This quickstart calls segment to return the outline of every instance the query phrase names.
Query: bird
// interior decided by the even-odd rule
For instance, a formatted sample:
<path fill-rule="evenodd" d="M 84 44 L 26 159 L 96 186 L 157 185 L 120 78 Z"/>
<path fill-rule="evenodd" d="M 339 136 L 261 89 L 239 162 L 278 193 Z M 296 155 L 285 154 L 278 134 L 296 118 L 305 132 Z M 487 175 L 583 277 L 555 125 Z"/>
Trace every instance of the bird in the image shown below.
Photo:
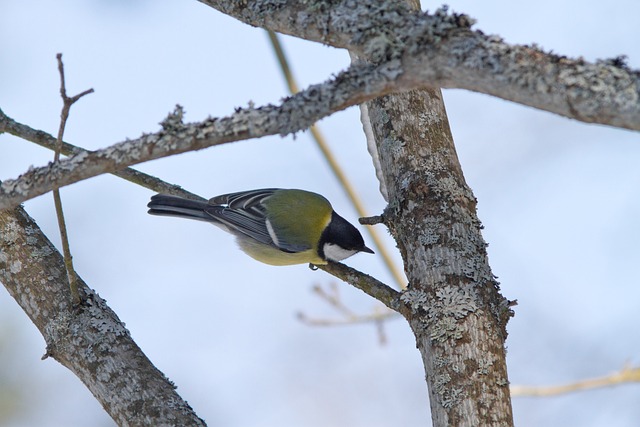
<path fill-rule="evenodd" d="M 374 253 L 364 242 L 362 235 L 354 226 L 334 211 L 329 201 L 324 197 L 313 192 L 297 189 L 266 188 L 225 194 L 214 197 L 207 201 L 194 200 L 166 194 L 157 194 L 153 196 L 147 206 L 151 215 L 180 217 L 212 223 L 235 236 L 240 249 L 253 258 L 266 264 L 279 266 L 300 264 L 325 265 L 330 261 L 339 262 L 359 252 Z"/>

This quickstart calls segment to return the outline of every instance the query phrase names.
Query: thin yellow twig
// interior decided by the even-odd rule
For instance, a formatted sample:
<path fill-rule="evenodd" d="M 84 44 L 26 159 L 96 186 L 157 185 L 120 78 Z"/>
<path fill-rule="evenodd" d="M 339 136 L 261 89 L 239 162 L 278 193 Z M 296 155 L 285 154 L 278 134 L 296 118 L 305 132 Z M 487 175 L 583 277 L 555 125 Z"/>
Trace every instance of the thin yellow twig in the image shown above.
<path fill-rule="evenodd" d="M 372 313 L 360 315 L 355 313 L 346 306 L 341 300 L 338 286 L 332 282 L 327 289 L 319 285 L 313 286 L 313 292 L 326 302 L 326 303 L 343 316 L 340 318 L 316 318 L 308 316 L 302 312 L 297 313 L 297 319 L 308 326 L 329 327 L 352 325 L 366 323 L 371 323 L 375 324 L 379 342 L 381 345 L 385 345 L 387 340 L 384 328 L 384 323 L 390 319 L 400 317 L 399 313 L 388 308 L 374 307 Z"/>
<path fill-rule="evenodd" d="M 333 319 L 329 318 L 314 318 L 309 316 L 302 312 L 297 312 L 297 318 L 304 323 L 311 326 L 343 326 L 363 323 L 382 322 L 394 318 L 400 318 L 399 313 L 389 310 L 388 311 L 380 312 L 375 311 L 370 314 L 363 314 L 361 315 L 355 314 L 342 318 L 337 318 Z"/>
<path fill-rule="evenodd" d="M 351 317 L 355 316 L 354 314 L 341 300 L 338 286 L 333 282 L 331 282 L 326 290 L 320 285 L 315 285 L 313 288 L 313 292 L 327 303 L 337 311 L 341 313 L 344 317 Z"/>
<path fill-rule="evenodd" d="M 633 367 L 625 366 L 619 371 L 606 376 L 583 380 L 568 384 L 556 386 L 511 386 L 511 395 L 518 397 L 540 397 L 553 396 L 573 392 L 605 387 L 609 387 L 623 383 L 640 382 L 640 367 Z"/>
<path fill-rule="evenodd" d="M 345 190 L 349 198 L 360 217 L 366 217 L 368 216 L 363 204 L 331 150 L 324 137 L 317 126 L 313 125 L 310 129 L 311 135 L 327 161 L 332 171 Z M 393 261 L 375 228 L 371 227 L 366 227 L 369 234 L 375 245 L 377 252 L 383 260 L 388 270 L 393 277 L 399 288 L 403 289 L 407 286 L 404 276 Z M 293 94 L 299 91 L 299 89 L 290 67 L 282 46 L 278 38 L 277 34 L 271 31 L 267 31 L 272 45 L 290 92 Z"/>

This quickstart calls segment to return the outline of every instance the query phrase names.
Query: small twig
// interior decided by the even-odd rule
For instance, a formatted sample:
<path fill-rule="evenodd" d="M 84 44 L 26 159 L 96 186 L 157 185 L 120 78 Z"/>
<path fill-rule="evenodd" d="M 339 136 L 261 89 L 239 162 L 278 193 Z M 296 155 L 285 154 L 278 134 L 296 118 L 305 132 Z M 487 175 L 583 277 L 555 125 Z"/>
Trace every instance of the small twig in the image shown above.
<path fill-rule="evenodd" d="M 313 291 L 321 298 L 337 311 L 344 315 L 346 317 L 351 317 L 355 315 L 347 306 L 343 304 L 340 298 L 338 286 L 334 282 L 329 285 L 331 293 L 327 292 L 322 286 L 318 285 L 313 286 Z"/>
<path fill-rule="evenodd" d="M 381 346 L 387 344 L 387 339 L 384 328 L 384 324 L 388 320 L 401 317 L 397 312 L 389 310 L 382 311 L 375 307 L 372 314 L 363 315 L 353 314 L 340 319 L 314 318 L 308 316 L 302 312 L 297 312 L 297 319 L 308 326 L 323 327 L 348 326 L 357 324 L 370 323 L 375 323 L 378 340 Z"/>
<path fill-rule="evenodd" d="M 309 326 L 325 327 L 350 325 L 366 323 L 374 323 L 378 334 L 379 344 L 385 345 L 387 340 L 384 331 L 384 322 L 390 318 L 399 317 L 397 312 L 387 309 L 381 310 L 379 306 L 374 308 L 372 314 L 360 315 L 355 313 L 351 310 L 342 302 L 339 292 L 339 287 L 334 283 L 330 283 L 329 289 L 325 290 L 322 286 L 318 285 L 313 286 L 312 291 L 343 316 L 341 319 L 316 318 L 310 317 L 302 312 L 297 312 L 297 319 Z"/>
<path fill-rule="evenodd" d="M 401 293 L 374 278 L 355 269 L 340 263 L 330 262 L 329 264 L 315 266 L 322 270 L 361 290 L 384 304 L 389 308 L 395 311 L 399 310 L 400 304 L 399 300 Z"/>
<path fill-rule="evenodd" d="M 302 312 L 298 312 L 296 316 L 300 321 L 310 326 L 320 326 L 324 327 L 329 326 L 345 326 L 366 323 L 376 323 L 376 325 L 380 324 L 387 320 L 395 318 L 399 318 L 399 313 L 389 310 L 382 312 L 374 312 L 370 314 L 365 314 L 361 315 L 355 314 L 341 318 L 334 319 L 326 318 L 317 318 L 311 317 Z"/>
<path fill-rule="evenodd" d="M 78 306 L 81 302 L 76 276 L 74 271 L 72 259 L 60 193 L 59 189 L 55 188 L 53 191 L 54 202 L 60 231 L 65 265 L 67 272 L 73 305 Z M 60 122 L 54 155 L 54 163 L 59 162 L 63 144 L 62 141 L 71 106 L 82 97 L 88 94 L 93 93 L 94 89 L 89 89 L 79 94 L 72 97 L 67 96 L 65 83 L 64 68 L 62 60 L 62 54 L 58 53 L 56 56 L 58 64 L 58 69 L 61 81 L 60 92 L 63 103 Z"/>
<path fill-rule="evenodd" d="M 384 321 L 380 320 L 376 320 L 375 323 L 377 327 L 376 330 L 377 331 L 379 344 L 382 346 L 386 345 L 387 341 L 387 336 L 385 332 L 384 325 L 385 325 Z"/>
<path fill-rule="evenodd" d="M 607 387 L 625 383 L 640 382 L 640 367 L 634 367 L 624 366 L 621 370 L 612 374 L 606 376 L 584 380 L 568 384 L 556 386 L 511 386 L 511 395 L 515 397 L 534 397 L 553 396 L 578 391 Z"/>
<path fill-rule="evenodd" d="M 377 215 L 375 216 L 363 217 L 359 218 L 359 223 L 363 225 L 374 225 L 384 223 L 384 216 L 382 215 Z"/>

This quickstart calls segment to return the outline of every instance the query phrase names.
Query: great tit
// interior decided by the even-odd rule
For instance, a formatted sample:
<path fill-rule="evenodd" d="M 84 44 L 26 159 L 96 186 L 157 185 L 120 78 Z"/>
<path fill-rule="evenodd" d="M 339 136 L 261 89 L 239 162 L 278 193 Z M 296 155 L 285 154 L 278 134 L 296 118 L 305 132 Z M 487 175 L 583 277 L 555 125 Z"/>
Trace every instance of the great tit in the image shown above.
<path fill-rule="evenodd" d="M 234 235 L 240 248 L 250 256 L 257 260 L 270 265 L 289 265 L 307 263 L 321 266 L 329 261 L 340 261 L 359 252 L 375 253 L 365 245 L 362 236 L 356 228 L 335 212 L 327 199 L 315 193 L 296 189 L 282 189 L 270 188 L 239 192 L 221 195 L 206 201 L 196 201 L 175 196 L 160 194 L 154 195 L 148 204 L 149 214 L 180 217 L 210 222 Z"/>

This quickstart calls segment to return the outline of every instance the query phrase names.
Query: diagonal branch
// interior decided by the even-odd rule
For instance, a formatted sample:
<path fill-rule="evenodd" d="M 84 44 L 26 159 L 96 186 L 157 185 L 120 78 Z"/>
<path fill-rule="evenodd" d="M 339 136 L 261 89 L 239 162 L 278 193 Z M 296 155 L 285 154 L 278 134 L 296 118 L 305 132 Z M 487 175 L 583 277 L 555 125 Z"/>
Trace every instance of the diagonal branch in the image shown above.
<path fill-rule="evenodd" d="M 257 0 L 242 2 L 230 2 L 222 0 L 199 0 L 204 3 L 248 24 L 337 47 L 346 48 L 361 57 L 379 63 L 396 64 L 402 86 L 415 88 L 421 86 L 465 89 L 494 96 L 589 123 L 597 123 L 640 131 L 640 71 L 628 69 L 623 57 L 592 63 L 546 52 L 535 46 L 511 45 L 500 38 L 469 29 L 475 20 L 465 15 L 449 14 L 443 8 L 432 14 L 411 11 L 401 2 L 374 0 L 358 2 L 343 0 L 332 2 L 307 1 Z"/>
<path fill-rule="evenodd" d="M 222 118 L 211 118 L 202 122 L 186 124 L 182 123 L 182 108 L 178 108 L 162 122 L 163 131 L 144 135 L 134 140 L 128 140 L 97 151 L 81 153 L 58 163 L 32 169 L 14 180 L 5 180 L 0 186 L 0 210 L 16 206 L 24 201 L 58 188 L 95 176 L 116 171 L 131 165 L 167 156 L 201 149 L 230 142 L 278 134 L 285 135 L 306 129 L 315 122 L 335 112 L 396 89 L 397 85 L 391 81 L 394 72 L 385 65 L 376 66 L 361 64 L 339 74 L 325 83 L 311 86 L 305 90 L 283 100 L 280 106 L 268 105 L 258 108 L 239 108 L 232 115 Z M 0 131 L 5 126 L 0 115 Z"/>
<path fill-rule="evenodd" d="M 361 290 L 372 297 L 380 301 L 392 310 L 399 311 L 401 293 L 372 277 L 344 264 L 335 262 L 324 265 L 314 266 L 324 271 Z"/>
<path fill-rule="evenodd" d="M 362 290 L 366 293 L 382 302 L 394 311 L 400 294 L 392 288 L 372 277 L 340 263 L 333 263 L 328 266 L 319 266 L 326 272 Z M 114 172 L 115 175 L 152 190 L 200 200 L 205 200 L 201 196 L 187 191 L 176 185 L 168 183 L 160 179 L 130 168 Z M 8 117 L 0 109 L 0 132 L 5 131 L 54 151 L 57 139 L 43 131 L 33 129 Z M 77 154 L 88 153 L 88 151 L 70 144 L 62 142 L 62 154 Z"/>
<path fill-rule="evenodd" d="M 118 425 L 205 425 L 188 404 L 176 393 L 174 385 L 152 364 L 133 340 L 124 325 L 100 297 L 85 285 L 81 278 L 77 277 L 79 290 L 83 296 L 84 304 L 74 307 L 71 303 L 62 256 L 23 209 L 19 208 L 0 211 L 0 280 L 40 331 L 48 345 L 45 357 L 52 357 L 69 369 L 84 383 Z"/>
<path fill-rule="evenodd" d="M 168 183 L 158 178 L 140 171 L 128 167 L 123 169 L 112 172 L 112 174 L 128 181 L 159 193 L 170 194 L 187 198 L 204 200 L 203 198 L 188 191 L 177 185 Z M 57 142 L 56 138 L 44 131 L 31 128 L 27 125 L 18 122 L 7 116 L 0 109 L 0 133 L 5 132 L 53 151 L 56 149 Z M 67 156 L 79 155 L 89 153 L 90 151 L 80 147 L 62 141 L 60 152 Z"/>

